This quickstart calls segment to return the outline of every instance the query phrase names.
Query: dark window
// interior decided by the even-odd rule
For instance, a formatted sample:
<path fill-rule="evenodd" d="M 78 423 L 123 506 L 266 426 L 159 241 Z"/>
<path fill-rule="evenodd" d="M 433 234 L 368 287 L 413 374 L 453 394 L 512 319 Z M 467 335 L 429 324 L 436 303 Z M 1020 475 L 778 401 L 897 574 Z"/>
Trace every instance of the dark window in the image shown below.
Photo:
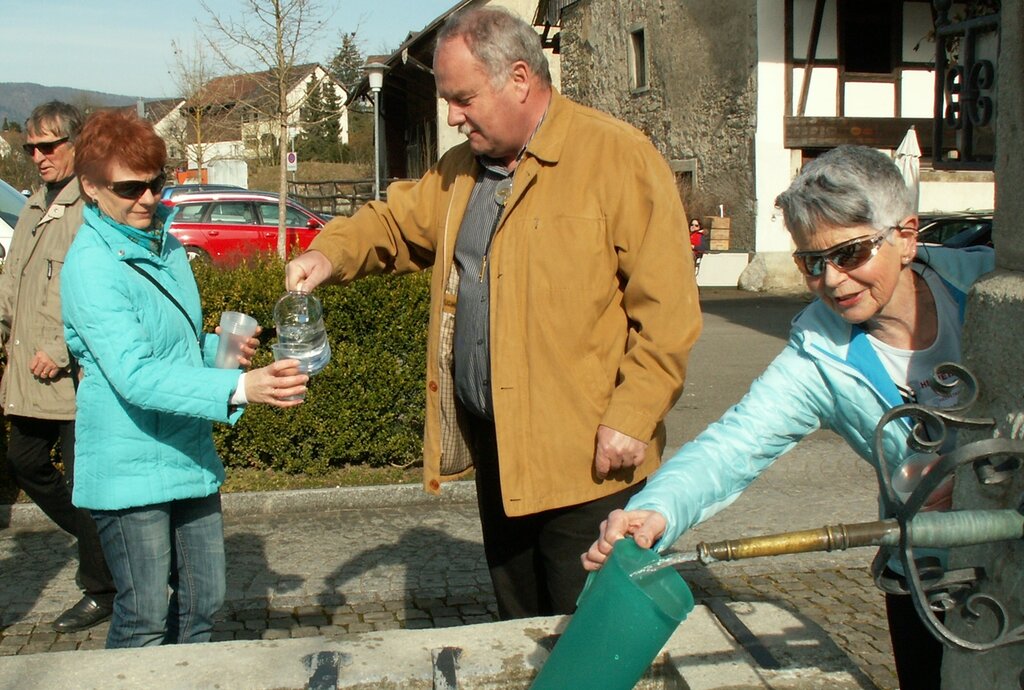
<path fill-rule="evenodd" d="M 840 54 L 846 72 L 877 74 L 890 74 L 897 66 L 896 46 L 900 45 L 901 31 L 899 17 L 900 3 L 889 0 L 847 0 L 840 3 Z"/>
<path fill-rule="evenodd" d="M 646 88 L 648 84 L 646 70 L 646 53 L 645 32 L 643 28 L 639 28 L 630 32 L 631 61 L 632 75 L 631 73 L 632 88 L 637 89 Z"/>

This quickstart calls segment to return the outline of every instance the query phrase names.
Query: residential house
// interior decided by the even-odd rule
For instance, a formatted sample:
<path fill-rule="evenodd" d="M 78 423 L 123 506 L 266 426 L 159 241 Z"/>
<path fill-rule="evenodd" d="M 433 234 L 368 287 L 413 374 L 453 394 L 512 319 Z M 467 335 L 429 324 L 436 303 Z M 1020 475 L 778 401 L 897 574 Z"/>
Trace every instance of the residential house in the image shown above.
<path fill-rule="evenodd" d="M 775 257 L 771 272 L 785 270 L 798 282 L 787 255 L 793 247 L 773 204 L 804 161 L 840 144 L 862 144 L 893 151 L 913 125 L 923 151 L 920 211 L 944 211 L 994 207 L 994 185 L 991 172 L 934 170 L 931 164 L 936 83 L 932 4 L 923 0 L 693 0 L 671 3 L 637 0 L 625 4 L 614 0 L 550 0 L 540 8 L 549 24 L 558 24 L 564 91 L 570 96 L 630 122 L 648 134 L 676 171 L 682 195 L 693 215 L 729 215 L 731 248 Z M 942 148 L 956 148 L 955 137 L 941 135 Z M 994 55 L 997 46 L 993 37 L 979 49 Z M 706 256 L 702 274 L 716 259 Z"/>
<path fill-rule="evenodd" d="M 187 130 L 182 112 L 185 102 L 181 97 L 175 98 L 139 101 L 136 106 L 136 110 L 140 116 L 150 120 L 153 124 L 155 131 L 166 142 L 169 163 L 178 165 L 186 161 L 187 139 Z"/>
<path fill-rule="evenodd" d="M 188 98 L 180 111 L 186 134 L 189 167 L 193 168 L 201 161 L 257 159 L 276 161 L 281 141 L 281 122 L 274 114 L 276 107 L 276 86 L 272 71 L 226 76 L 213 79 Z M 340 107 L 338 113 L 339 139 L 342 144 L 348 143 L 348 94 L 344 87 L 319 64 L 306 64 L 293 67 L 288 74 L 286 91 L 289 114 L 287 125 L 288 147 L 303 130 L 311 116 L 303 107 L 313 89 L 331 88 Z"/>

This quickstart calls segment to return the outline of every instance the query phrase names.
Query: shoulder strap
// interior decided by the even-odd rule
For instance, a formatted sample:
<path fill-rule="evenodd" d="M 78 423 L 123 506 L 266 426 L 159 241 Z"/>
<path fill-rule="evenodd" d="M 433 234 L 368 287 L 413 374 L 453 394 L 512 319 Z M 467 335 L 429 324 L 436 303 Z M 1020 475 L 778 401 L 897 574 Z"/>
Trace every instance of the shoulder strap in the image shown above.
<path fill-rule="evenodd" d="M 194 334 L 195 338 L 199 343 L 199 337 L 197 329 L 185 310 L 182 306 L 170 293 L 166 288 L 162 285 L 150 274 L 131 262 L 125 261 L 126 264 L 149 281 L 182 313 Z"/>

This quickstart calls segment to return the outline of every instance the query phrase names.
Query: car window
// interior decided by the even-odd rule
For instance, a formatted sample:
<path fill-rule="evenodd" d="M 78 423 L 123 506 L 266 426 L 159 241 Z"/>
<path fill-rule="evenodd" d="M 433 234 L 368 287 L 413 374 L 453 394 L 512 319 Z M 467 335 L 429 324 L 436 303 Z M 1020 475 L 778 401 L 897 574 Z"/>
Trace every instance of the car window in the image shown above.
<path fill-rule="evenodd" d="M 263 203 L 259 205 L 263 224 L 268 225 L 277 225 L 279 216 L 278 212 L 279 208 L 277 204 Z M 286 207 L 286 225 L 289 227 L 305 227 L 308 223 L 307 217 L 298 210 L 291 207 Z"/>
<path fill-rule="evenodd" d="M 175 218 L 176 221 L 185 222 L 199 222 L 210 204 L 200 203 L 198 204 L 187 204 L 178 206 L 178 212 Z"/>
<path fill-rule="evenodd" d="M 213 202 L 212 209 L 210 215 L 210 222 L 214 222 L 238 224 L 249 224 L 253 223 L 253 213 L 251 205 L 247 202 L 241 201 L 232 201 L 230 202 Z"/>

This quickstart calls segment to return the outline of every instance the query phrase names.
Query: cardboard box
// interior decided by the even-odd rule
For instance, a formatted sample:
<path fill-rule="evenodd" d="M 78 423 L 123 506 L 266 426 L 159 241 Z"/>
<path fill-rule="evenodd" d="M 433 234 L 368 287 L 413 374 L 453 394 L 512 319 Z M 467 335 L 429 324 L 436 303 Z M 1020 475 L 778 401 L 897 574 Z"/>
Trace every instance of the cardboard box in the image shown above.
<path fill-rule="evenodd" d="M 721 240 L 728 241 L 730 238 L 730 229 L 712 228 L 710 231 L 710 241 Z"/>
<path fill-rule="evenodd" d="M 709 251 L 729 251 L 729 240 L 727 239 L 721 240 L 711 239 L 709 245 Z"/>
<path fill-rule="evenodd" d="M 730 217 L 708 216 L 704 218 L 703 224 L 705 228 L 714 229 L 730 229 L 731 221 Z"/>

